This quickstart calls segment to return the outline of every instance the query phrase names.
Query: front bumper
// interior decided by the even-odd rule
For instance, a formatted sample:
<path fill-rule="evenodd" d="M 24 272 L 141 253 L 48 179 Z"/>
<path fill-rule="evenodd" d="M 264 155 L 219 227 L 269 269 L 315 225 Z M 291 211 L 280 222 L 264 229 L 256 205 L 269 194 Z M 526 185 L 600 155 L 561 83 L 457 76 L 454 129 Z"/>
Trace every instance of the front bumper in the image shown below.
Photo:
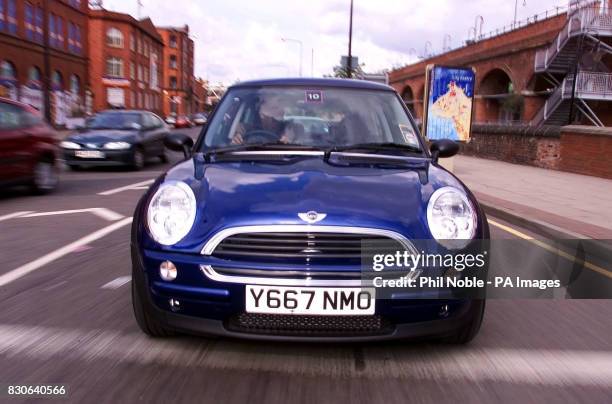
<path fill-rule="evenodd" d="M 145 250 L 134 258 L 135 268 L 142 276 L 133 276 L 137 287 L 141 287 L 153 313 L 160 322 L 168 327 L 182 332 L 259 340 L 298 341 L 365 341 L 388 340 L 423 337 L 444 337 L 452 334 L 469 322 L 481 308 L 478 301 L 451 299 L 420 299 L 404 295 L 395 295 L 388 299 L 378 299 L 376 305 L 376 316 L 384 319 L 386 326 L 382 329 L 371 332 L 334 331 L 318 332 L 311 331 L 299 332 L 284 330 L 262 329 L 256 330 L 237 327 L 235 319 L 245 313 L 245 284 L 240 284 L 214 281 L 206 277 L 201 269 L 202 261 L 207 259 L 183 254 L 171 254 Z M 159 264 L 166 260 L 171 260 L 179 269 L 179 277 L 173 282 L 162 281 L 158 273 Z M 171 305 L 171 300 L 180 301 L 180 309 Z M 446 305 L 446 311 L 441 309 Z"/>
<path fill-rule="evenodd" d="M 104 153 L 104 158 L 85 158 L 75 157 L 75 150 L 63 150 L 63 157 L 66 164 L 70 166 L 83 166 L 87 167 L 92 166 L 121 166 L 130 165 L 133 163 L 134 153 L 134 149 L 127 149 L 125 150 L 98 150 Z"/>

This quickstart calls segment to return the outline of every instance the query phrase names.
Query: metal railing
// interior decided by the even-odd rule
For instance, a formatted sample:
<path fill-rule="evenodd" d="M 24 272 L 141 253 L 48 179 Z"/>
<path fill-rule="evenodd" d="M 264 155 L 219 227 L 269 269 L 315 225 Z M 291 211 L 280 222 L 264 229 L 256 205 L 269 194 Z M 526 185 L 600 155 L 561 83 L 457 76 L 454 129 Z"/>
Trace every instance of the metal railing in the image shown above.
<path fill-rule="evenodd" d="M 477 40 L 469 39 L 456 47 L 449 47 L 445 50 L 439 51 L 432 51 L 431 54 L 419 56 L 416 60 L 401 67 L 408 66 L 419 63 L 432 58 L 437 57 L 446 53 L 470 46 L 474 43 L 484 40 L 493 38 L 525 27 L 568 12 L 568 8 L 563 6 L 558 6 L 556 7 L 545 11 L 514 23 L 508 24 L 490 31 L 486 33 L 478 35 Z"/>
<path fill-rule="evenodd" d="M 542 71 L 547 70 L 555 58 L 566 45 L 571 38 L 579 34 L 583 34 L 588 32 L 607 33 L 609 30 L 612 34 L 612 15 L 608 9 L 603 9 L 599 7 L 589 6 L 571 10 L 568 14 L 568 21 L 552 43 L 548 48 L 536 52 L 535 61 L 535 71 Z"/>
<path fill-rule="evenodd" d="M 557 87 L 553 93 L 549 97 L 546 101 L 544 105 L 533 119 L 530 124 L 534 126 L 539 126 L 543 124 L 552 114 L 564 100 L 564 94 L 566 90 L 564 82 L 561 86 Z"/>
<path fill-rule="evenodd" d="M 606 100 L 612 100 L 612 73 L 584 72 L 579 72 L 577 78 L 575 85 L 575 99 Z M 574 74 L 567 76 L 549 97 L 542 108 L 530 123 L 533 125 L 538 126 L 544 123 L 554 112 L 564 100 L 571 99 L 574 88 Z"/>
<path fill-rule="evenodd" d="M 612 73 L 584 72 L 579 72 L 576 84 L 576 95 L 582 98 L 597 99 L 601 100 L 606 99 L 612 99 Z M 571 77 L 569 81 L 571 84 Z"/>

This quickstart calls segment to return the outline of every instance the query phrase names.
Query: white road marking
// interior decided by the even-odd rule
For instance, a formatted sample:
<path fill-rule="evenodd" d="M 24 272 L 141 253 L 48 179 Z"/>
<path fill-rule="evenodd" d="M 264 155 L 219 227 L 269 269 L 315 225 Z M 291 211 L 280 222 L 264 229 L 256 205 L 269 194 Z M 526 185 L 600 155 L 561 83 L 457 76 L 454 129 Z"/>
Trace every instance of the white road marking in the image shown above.
<path fill-rule="evenodd" d="M 16 212 L 2 216 L 0 216 L 0 222 L 14 218 L 16 218 L 32 213 L 31 211 L 24 211 L 22 212 Z"/>
<path fill-rule="evenodd" d="M 104 237 L 113 232 L 130 224 L 133 219 L 129 217 L 114 223 L 106 227 L 96 231 L 69 244 L 43 256 L 35 260 L 20 267 L 10 271 L 0 276 L 0 287 L 8 284 L 72 252 L 84 246 Z"/>
<path fill-rule="evenodd" d="M 83 330 L 24 325 L 0 324 L 0 355 L 39 360 L 51 359 L 92 361 L 107 360 L 147 365 L 154 364 L 184 368 L 197 368 L 288 373 L 297 376 L 354 377 L 387 380 L 391 379 L 432 380 L 447 382 L 473 382 L 481 384 L 499 382 L 546 386 L 591 386 L 612 388 L 612 352 L 607 351 L 485 348 L 471 347 L 413 347 L 396 345 L 364 348 L 365 369 L 355 370 L 352 348 L 316 346 L 304 346 L 298 351 L 291 345 L 269 343 L 261 350 L 253 350 L 249 342 L 219 340 L 212 345 L 205 339 L 195 342 L 182 339 L 151 339 L 140 333 L 126 334 L 108 330 Z"/>
<path fill-rule="evenodd" d="M 118 289 L 131 281 L 131 276 L 123 276 L 115 279 L 105 284 L 100 288 L 103 289 L 109 289 L 113 290 Z"/>
<path fill-rule="evenodd" d="M 57 283 L 43 289 L 41 289 L 45 292 L 47 292 L 55 289 L 66 284 L 68 282 L 66 281 L 62 281 L 58 283 Z"/>
<path fill-rule="evenodd" d="M 150 180 L 144 181 L 137 183 L 117 188 L 98 193 L 98 195 L 105 196 L 113 195 L 124 191 L 142 189 L 142 187 L 150 185 L 156 180 L 152 179 Z"/>
<path fill-rule="evenodd" d="M 80 209 L 59 211 L 43 212 L 35 212 L 19 216 L 19 218 L 31 218 L 40 217 L 61 215 L 81 213 L 91 213 L 105 220 L 110 221 L 115 221 L 123 218 L 124 216 L 109 209 L 103 208 L 89 208 L 87 209 Z"/>

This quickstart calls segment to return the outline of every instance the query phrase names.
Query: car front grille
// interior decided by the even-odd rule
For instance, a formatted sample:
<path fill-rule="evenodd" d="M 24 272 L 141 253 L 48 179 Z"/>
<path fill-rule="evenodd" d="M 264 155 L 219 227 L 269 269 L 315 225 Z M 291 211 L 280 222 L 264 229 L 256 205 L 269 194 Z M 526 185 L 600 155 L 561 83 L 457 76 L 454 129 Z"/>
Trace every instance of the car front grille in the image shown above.
<path fill-rule="evenodd" d="M 297 261 L 305 264 L 323 260 L 341 260 L 345 262 L 353 261 L 360 262 L 363 241 L 390 242 L 397 246 L 398 251 L 405 249 L 400 242 L 387 236 L 367 234 L 320 232 L 270 232 L 268 233 L 243 233 L 232 235 L 222 240 L 213 251 L 212 255 L 217 258 L 233 260 L 250 260 L 275 259 L 293 262 Z"/>
<path fill-rule="evenodd" d="M 394 330 L 392 324 L 383 317 L 378 315 L 366 316 L 322 316 L 300 315 L 286 315 L 243 313 L 230 318 L 225 327 L 231 331 L 246 333 L 267 335 L 319 337 L 324 336 L 330 337 L 339 336 L 362 336 L 388 334 Z"/>

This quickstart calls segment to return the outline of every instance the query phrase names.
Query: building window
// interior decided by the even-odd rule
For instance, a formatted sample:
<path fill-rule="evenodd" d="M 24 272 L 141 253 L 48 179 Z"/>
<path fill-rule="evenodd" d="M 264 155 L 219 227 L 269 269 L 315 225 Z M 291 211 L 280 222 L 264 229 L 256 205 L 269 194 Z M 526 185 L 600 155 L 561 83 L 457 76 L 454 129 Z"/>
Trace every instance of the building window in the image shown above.
<path fill-rule="evenodd" d="M 138 65 L 138 81 L 143 81 L 144 72 L 143 71 L 143 67 L 142 65 Z"/>
<path fill-rule="evenodd" d="M 64 87 L 62 74 L 58 71 L 57 70 L 52 73 L 51 82 L 53 91 L 59 91 L 63 90 Z"/>
<path fill-rule="evenodd" d="M 40 82 L 41 73 L 39 68 L 35 66 L 32 66 L 28 72 L 28 81 L 32 82 Z"/>
<path fill-rule="evenodd" d="M 8 0 L 7 3 L 6 17 L 6 21 L 8 28 L 8 32 L 13 35 L 17 34 L 17 17 L 16 4 L 16 0 Z"/>
<path fill-rule="evenodd" d="M 134 34 L 130 34 L 130 50 L 132 51 L 136 51 L 136 42 Z"/>
<path fill-rule="evenodd" d="M 5 29 L 5 9 L 4 2 L 2 1 L 0 1 L 0 31 L 4 31 Z"/>
<path fill-rule="evenodd" d="M 177 39 L 175 35 L 170 35 L 169 44 L 170 47 L 173 48 L 177 48 Z"/>
<path fill-rule="evenodd" d="M 107 76 L 112 77 L 122 78 L 123 76 L 123 62 L 120 58 L 112 57 L 107 59 L 106 64 L 106 72 Z"/>
<path fill-rule="evenodd" d="M 24 7 L 25 15 L 25 26 L 26 38 L 29 40 L 34 40 L 34 34 L 35 30 L 34 25 L 34 8 L 31 3 L 25 3 L 25 9 Z"/>
<path fill-rule="evenodd" d="M 149 55 L 149 46 L 148 42 L 145 41 L 144 46 L 144 54 L 147 58 Z"/>
<path fill-rule="evenodd" d="M 81 28 L 77 24 L 70 22 L 68 28 L 69 26 L 68 37 L 68 48 L 71 53 L 81 54 L 82 50 L 81 33 Z"/>
<path fill-rule="evenodd" d="M 178 84 L 177 82 L 177 78 L 175 76 L 171 76 L 170 79 L 170 88 L 172 89 L 176 89 Z"/>
<path fill-rule="evenodd" d="M 171 55 L 169 61 L 169 67 L 172 69 L 177 69 L 177 59 L 176 55 Z"/>
<path fill-rule="evenodd" d="M 16 71 L 14 65 L 10 62 L 6 61 L 2 61 L 0 64 L 0 78 L 5 79 L 11 80 L 15 80 L 16 78 Z"/>
<path fill-rule="evenodd" d="M 118 48 L 123 48 L 124 44 L 124 38 L 122 32 L 118 29 L 114 27 L 112 27 L 107 30 L 106 35 L 106 42 L 108 46 Z"/>
<path fill-rule="evenodd" d="M 134 80 L 136 77 L 136 71 L 135 64 L 132 62 L 130 62 L 130 79 Z"/>
<path fill-rule="evenodd" d="M 57 39 L 55 19 L 55 15 L 53 14 L 49 14 L 49 42 L 50 46 L 54 47 L 58 46 L 56 44 Z"/>
<path fill-rule="evenodd" d="M 63 49 L 64 47 L 64 33 L 63 28 L 64 26 L 62 17 L 56 16 L 56 39 L 57 47 Z"/>
<path fill-rule="evenodd" d="M 29 82 L 40 82 L 41 80 L 41 71 L 38 67 L 34 66 L 31 66 L 28 72 L 28 78 Z"/>
<path fill-rule="evenodd" d="M 149 81 L 149 69 L 145 67 L 144 68 L 144 81 L 147 82 Z"/>
<path fill-rule="evenodd" d="M 35 9 L 35 33 L 34 38 L 36 42 L 42 43 L 43 41 L 43 25 L 44 21 L 43 10 L 40 6 Z"/>
<path fill-rule="evenodd" d="M 80 80 L 78 76 L 74 74 L 73 73 L 70 77 L 70 89 L 71 93 L 76 95 L 80 94 Z"/>

